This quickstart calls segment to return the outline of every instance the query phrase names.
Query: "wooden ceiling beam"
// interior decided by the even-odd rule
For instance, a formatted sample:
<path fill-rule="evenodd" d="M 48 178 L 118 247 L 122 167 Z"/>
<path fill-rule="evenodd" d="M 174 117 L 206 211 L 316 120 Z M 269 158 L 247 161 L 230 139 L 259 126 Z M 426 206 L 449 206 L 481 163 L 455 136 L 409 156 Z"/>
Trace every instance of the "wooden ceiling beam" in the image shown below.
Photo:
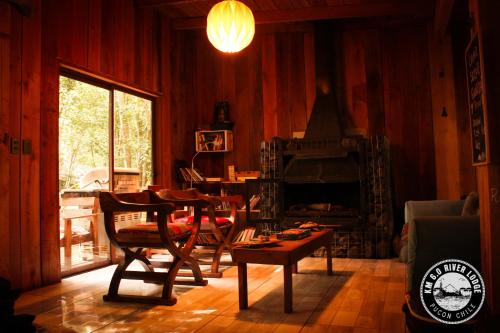
<path fill-rule="evenodd" d="M 184 5 L 193 3 L 204 2 L 208 0 L 135 0 L 135 6 L 139 8 L 158 8 L 167 6 L 171 6 Z"/>
<path fill-rule="evenodd" d="M 435 9 L 426 1 L 412 3 L 380 3 L 364 4 L 342 5 L 315 7 L 269 11 L 258 11 L 254 12 L 254 16 L 256 24 L 264 24 L 290 22 L 312 21 L 317 20 L 352 18 L 360 18 L 390 16 L 425 17 L 431 18 Z M 180 30 L 201 29 L 206 27 L 206 17 L 195 17 L 193 18 L 181 18 L 172 20 L 173 29 Z"/>

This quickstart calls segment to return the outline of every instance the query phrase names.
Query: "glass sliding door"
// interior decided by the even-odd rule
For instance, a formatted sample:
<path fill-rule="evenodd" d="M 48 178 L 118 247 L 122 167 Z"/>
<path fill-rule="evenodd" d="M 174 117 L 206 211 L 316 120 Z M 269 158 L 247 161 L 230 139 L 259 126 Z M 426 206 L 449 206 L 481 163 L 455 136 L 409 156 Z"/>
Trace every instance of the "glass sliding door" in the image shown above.
<path fill-rule="evenodd" d="M 114 120 L 113 124 L 114 142 L 114 177 L 115 191 L 120 192 L 135 191 L 146 188 L 152 183 L 152 101 L 117 90 L 114 90 Z M 139 177 L 129 177 L 135 174 Z"/>
<path fill-rule="evenodd" d="M 109 263 L 109 244 L 102 225 L 102 217 L 99 213 L 96 189 L 109 189 L 109 183 L 108 176 L 110 148 L 109 142 L 110 90 L 60 75 L 59 114 L 59 175 L 60 207 L 60 240 L 61 270 L 63 274 L 70 274 L 83 269 Z"/>
<path fill-rule="evenodd" d="M 61 271 L 66 275 L 108 264 L 110 260 L 110 245 L 105 232 L 103 219 L 97 198 L 99 190 L 112 190 L 118 192 L 133 192 L 142 190 L 151 184 L 153 172 L 152 165 L 152 120 L 153 104 L 151 100 L 116 89 L 111 85 L 85 82 L 68 76 L 60 76 L 59 125 L 59 179 L 60 201 L 60 235 Z M 125 216 L 117 220 L 117 228 L 123 227 L 123 221 L 130 223 L 142 216 Z M 111 178 L 110 176 L 111 162 L 114 168 Z"/>

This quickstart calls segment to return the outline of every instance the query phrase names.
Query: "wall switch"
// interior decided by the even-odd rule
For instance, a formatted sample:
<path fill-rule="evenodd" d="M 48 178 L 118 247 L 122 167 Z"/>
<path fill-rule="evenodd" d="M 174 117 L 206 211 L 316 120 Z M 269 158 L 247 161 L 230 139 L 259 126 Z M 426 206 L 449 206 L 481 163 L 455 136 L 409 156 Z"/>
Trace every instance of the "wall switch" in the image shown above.
<path fill-rule="evenodd" d="M 10 143 L 10 153 L 13 154 L 20 154 L 20 140 L 16 138 L 11 138 Z"/>
<path fill-rule="evenodd" d="M 22 148 L 22 153 L 25 155 L 31 155 L 32 153 L 32 141 L 30 140 L 23 140 L 22 143 L 23 147 Z"/>

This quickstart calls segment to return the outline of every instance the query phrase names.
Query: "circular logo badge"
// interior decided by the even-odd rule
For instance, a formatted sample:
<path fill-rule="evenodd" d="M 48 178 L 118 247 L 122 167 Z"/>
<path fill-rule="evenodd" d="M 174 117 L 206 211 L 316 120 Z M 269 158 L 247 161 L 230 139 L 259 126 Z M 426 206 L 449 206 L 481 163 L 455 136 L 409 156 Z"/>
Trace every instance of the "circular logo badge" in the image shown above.
<path fill-rule="evenodd" d="M 443 323 L 450 324 L 459 324 L 468 321 L 476 315 L 482 306 L 485 298 L 485 289 L 483 280 L 479 272 L 471 265 L 464 261 L 456 259 L 449 259 L 438 262 L 427 271 L 422 280 L 420 287 L 420 294 L 422 303 L 427 312 L 435 319 Z"/>

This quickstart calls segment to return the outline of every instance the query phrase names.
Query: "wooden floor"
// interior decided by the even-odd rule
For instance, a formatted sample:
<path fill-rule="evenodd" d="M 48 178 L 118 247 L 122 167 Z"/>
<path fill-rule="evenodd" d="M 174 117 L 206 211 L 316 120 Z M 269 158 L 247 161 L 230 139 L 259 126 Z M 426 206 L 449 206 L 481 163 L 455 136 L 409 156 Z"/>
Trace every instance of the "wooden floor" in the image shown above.
<path fill-rule="evenodd" d="M 180 286 L 175 288 L 178 300 L 175 306 L 152 306 L 133 304 L 103 303 L 102 296 L 106 291 L 114 266 L 69 278 L 60 283 L 24 293 L 16 304 L 17 312 L 37 314 L 35 323 L 45 332 L 224 332 L 339 332 L 368 333 L 405 332 L 404 319 L 401 309 L 404 299 L 404 265 L 394 260 L 342 259 L 334 258 L 334 277 L 325 274 L 326 263 L 324 258 L 306 258 L 299 263 L 299 273 L 293 276 L 294 314 L 283 314 L 283 277 L 282 266 L 248 265 L 249 309 L 240 312 L 238 308 L 238 294 L 237 267 L 231 267 L 226 270 L 222 279 L 210 279 L 207 287 L 190 287 Z M 138 291 L 143 294 L 159 291 L 158 286 L 135 281 L 126 281 L 122 286 L 122 291 Z"/>

